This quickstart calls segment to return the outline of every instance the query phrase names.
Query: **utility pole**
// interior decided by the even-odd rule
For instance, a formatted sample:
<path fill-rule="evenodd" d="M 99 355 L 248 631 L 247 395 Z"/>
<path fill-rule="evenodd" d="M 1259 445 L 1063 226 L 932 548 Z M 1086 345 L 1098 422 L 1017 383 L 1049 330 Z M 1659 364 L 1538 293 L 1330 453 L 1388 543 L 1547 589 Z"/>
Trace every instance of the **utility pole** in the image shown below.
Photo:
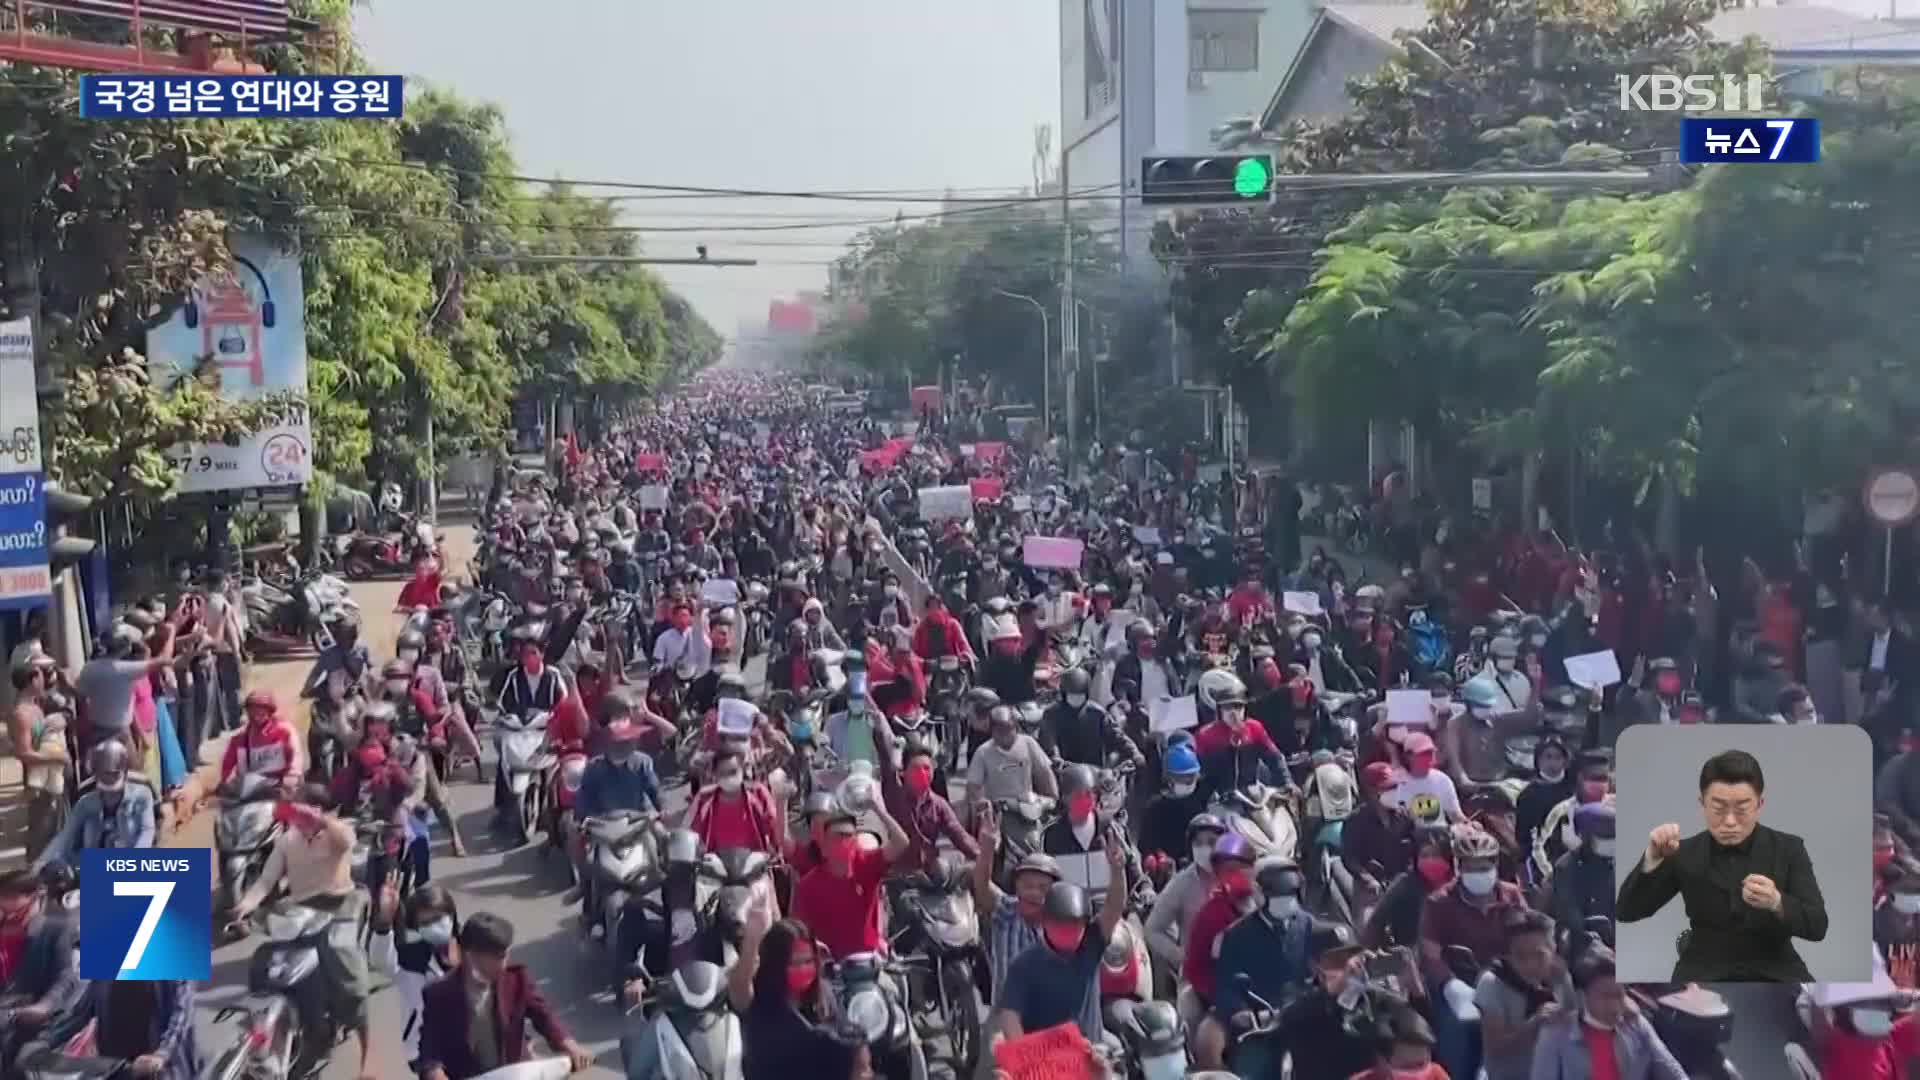
<path fill-rule="evenodd" d="M 1075 384 L 1074 377 L 1079 355 L 1078 329 L 1074 277 L 1074 257 L 1070 191 L 1069 150 L 1063 145 L 1060 168 L 1063 260 L 1061 298 L 1061 358 L 1066 416 L 1066 475 L 1071 479 L 1073 472 L 1073 451 L 1075 444 Z"/>

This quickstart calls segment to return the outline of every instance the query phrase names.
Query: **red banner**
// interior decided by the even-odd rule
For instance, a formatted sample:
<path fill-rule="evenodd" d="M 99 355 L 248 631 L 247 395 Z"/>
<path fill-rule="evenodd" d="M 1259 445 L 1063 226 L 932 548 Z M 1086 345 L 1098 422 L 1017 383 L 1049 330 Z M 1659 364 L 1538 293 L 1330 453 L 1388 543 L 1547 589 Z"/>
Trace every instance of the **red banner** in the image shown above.
<path fill-rule="evenodd" d="M 1104 1071 L 1097 1068 L 1091 1045 L 1071 1021 L 1057 1026 L 1001 1042 L 991 1049 L 996 1077 L 1004 1076 L 1011 1080 L 1092 1080 Z"/>
<path fill-rule="evenodd" d="M 996 476 L 985 476 L 975 478 L 969 481 L 972 498 L 976 502 L 986 502 L 995 501 L 1001 498 L 1004 490 L 1004 480 Z"/>
<path fill-rule="evenodd" d="M 666 465 L 663 454 L 640 452 L 635 455 L 635 470 L 641 472 L 656 472 L 665 471 Z"/>
<path fill-rule="evenodd" d="M 1002 456 L 1007 448 L 1005 442 L 982 442 L 974 444 L 973 460 L 983 466 L 989 466 L 995 464 Z"/>

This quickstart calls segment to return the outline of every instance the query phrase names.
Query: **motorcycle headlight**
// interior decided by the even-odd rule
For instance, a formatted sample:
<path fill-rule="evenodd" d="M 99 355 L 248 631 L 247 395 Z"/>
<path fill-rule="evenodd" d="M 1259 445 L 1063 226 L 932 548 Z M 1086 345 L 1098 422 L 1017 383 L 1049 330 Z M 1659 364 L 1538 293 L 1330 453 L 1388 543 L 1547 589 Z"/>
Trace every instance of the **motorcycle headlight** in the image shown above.
<path fill-rule="evenodd" d="M 861 1029 L 868 1039 L 876 1043 L 883 1042 L 888 1034 L 891 1022 L 891 1013 L 883 994 L 875 988 L 856 993 L 848 1002 L 846 1008 L 847 1018 Z"/>

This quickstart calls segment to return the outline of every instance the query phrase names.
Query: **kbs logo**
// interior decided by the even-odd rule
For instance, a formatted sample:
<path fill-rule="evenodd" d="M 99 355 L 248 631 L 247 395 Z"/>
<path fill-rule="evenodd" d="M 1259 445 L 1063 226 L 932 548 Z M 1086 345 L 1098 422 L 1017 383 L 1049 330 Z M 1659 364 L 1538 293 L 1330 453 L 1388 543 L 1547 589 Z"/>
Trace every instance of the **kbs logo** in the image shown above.
<path fill-rule="evenodd" d="M 212 949 L 211 930 L 212 852 L 205 848 L 109 850 L 89 849 L 80 853 L 80 974 L 85 980 L 167 980 L 204 981 L 210 978 Z"/>
<path fill-rule="evenodd" d="M 1685 76 L 1669 75 L 1617 76 L 1619 92 L 1619 108 L 1623 111 L 1759 112 L 1764 110 L 1763 90 L 1768 78 L 1762 75 L 1752 74 L 1743 76 L 1729 75 L 1716 76 L 1706 75 Z"/>

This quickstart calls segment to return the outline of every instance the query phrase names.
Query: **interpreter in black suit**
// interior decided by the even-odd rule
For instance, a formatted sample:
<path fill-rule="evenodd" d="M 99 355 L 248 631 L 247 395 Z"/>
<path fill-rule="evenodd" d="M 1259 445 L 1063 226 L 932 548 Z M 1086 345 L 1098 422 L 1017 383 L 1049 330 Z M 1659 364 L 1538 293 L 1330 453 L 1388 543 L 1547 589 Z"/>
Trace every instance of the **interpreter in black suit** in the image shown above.
<path fill-rule="evenodd" d="M 1680 941 L 1673 982 L 1812 982 L 1812 976 L 1793 947 L 1792 939 L 1823 941 L 1829 928 L 1828 915 L 1803 838 L 1758 823 L 1764 803 L 1764 777 L 1759 761 L 1746 751 L 1726 750 L 1707 760 L 1699 775 L 1699 796 L 1708 829 L 1683 840 L 1679 824 L 1662 824 L 1651 830 L 1645 853 L 1622 884 L 1617 899 L 1617 921 L 1628 923 L 1650 918 L 1679 894 L 1691 925 Z"/>

